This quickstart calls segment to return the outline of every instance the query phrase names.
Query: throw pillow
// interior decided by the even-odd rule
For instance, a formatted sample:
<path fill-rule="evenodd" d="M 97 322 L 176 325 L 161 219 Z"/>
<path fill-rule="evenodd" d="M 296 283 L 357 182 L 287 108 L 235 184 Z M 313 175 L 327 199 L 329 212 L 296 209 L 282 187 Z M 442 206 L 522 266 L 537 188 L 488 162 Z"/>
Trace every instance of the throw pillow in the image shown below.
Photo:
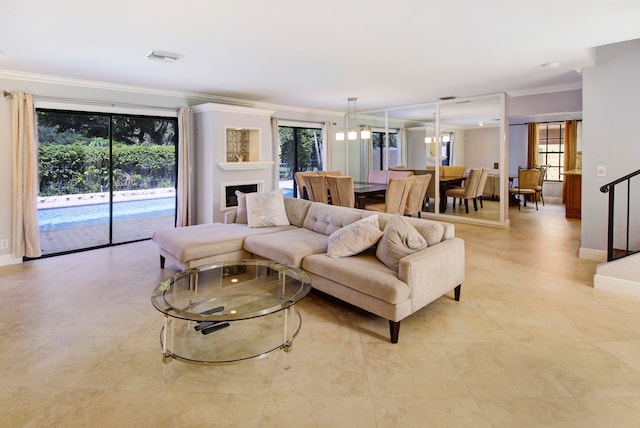
<path fill-rule="evenodd" d="M 247 215 L 246 198 L 246 194 L 236 189 L 235 194 L 237 198 L 236 221 L 236 223 L 241 224 L 247 224 Z"/>
<path fill-rule="evenodd" d="M 253 228 L 262 227 L 279 226 L 290 225 L 285 208 L 282 190 L 278 189 L 270 192 L 259 192 L 246 194 L 247 216 L 248 225 Z"/>
<path fill-rule="evenodd" d="M 391 269 L 398 271 L 400 259 L 408 255 L 427 247 L 427 242 L 423 236 L 408 222 L 401 216 L 396 214 L 390 218 L 385 227 L 383 235 L 378 244 L 376 251 L 376 257 Z"/>
<path fill-rule="evenodd" d="M 328 239 L 328 243 L 327 256 L 334 258 L 351 256 L 359 253 L 374 245 L 384 233 L 379 229 L 378 215 L 375 214 L 347 225 L 337 230 L 330 235 Z"/>

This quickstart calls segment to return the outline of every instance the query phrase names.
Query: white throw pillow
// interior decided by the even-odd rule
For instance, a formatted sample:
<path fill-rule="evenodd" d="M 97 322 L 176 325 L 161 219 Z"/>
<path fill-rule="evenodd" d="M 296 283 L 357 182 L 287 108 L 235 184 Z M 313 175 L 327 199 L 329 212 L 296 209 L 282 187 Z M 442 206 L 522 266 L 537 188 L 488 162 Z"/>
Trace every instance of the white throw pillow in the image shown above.
<path fill-rule="evenodd" d="M 373 246 L 380 238 L 383 234 L 379 227 L 378 215 L 375 214 L 352 223 L 337 230 L 330 235 L 328 239 L 328 245 L 327 256 L 334 258 L 351 256 L 359 253 Z"/>
<path fill-rule="evenodd" d="M 236 218 L 235 222 L 239 224 L 247 224 L 247 215 L 246 198 L 246 194 L 236 189 L 235 193 L 237 200 Z"/>
<path fill-rule="evenodd" d="M 390 218 L 385 227 L 383 235 L 378 244 L 376 251 L 376 257 L 391 269 L 398 271 L 400 259 L 408 255 L 427 247 L 427 241 L 415 228 L 400 215 L 396 214 Z"/>
<path fill-rule="evenodd" d="M 290 225 L 285 208 L 282 190 L 278 189 L 270 192 L 259 192 L 246 194 L 247 216 L 248 226 L 255 228 L 260 227 L 281 226 Z"/>

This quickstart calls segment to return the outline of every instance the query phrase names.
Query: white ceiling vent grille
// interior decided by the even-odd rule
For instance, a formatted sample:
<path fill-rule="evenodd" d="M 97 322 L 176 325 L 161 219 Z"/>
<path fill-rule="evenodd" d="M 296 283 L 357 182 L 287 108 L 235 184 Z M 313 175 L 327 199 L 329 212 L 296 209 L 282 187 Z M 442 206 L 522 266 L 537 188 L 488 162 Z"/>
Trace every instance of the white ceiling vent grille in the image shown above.
<path fill-rule="evenodd" d="M 182 56 L 182 55 L 166 52 L 157 51 L 151 50 L 146 54 L 146 58 L 150 60 L 154 60 L 164 62 L 170 62 L 170 63 L 178 61 Z"/>

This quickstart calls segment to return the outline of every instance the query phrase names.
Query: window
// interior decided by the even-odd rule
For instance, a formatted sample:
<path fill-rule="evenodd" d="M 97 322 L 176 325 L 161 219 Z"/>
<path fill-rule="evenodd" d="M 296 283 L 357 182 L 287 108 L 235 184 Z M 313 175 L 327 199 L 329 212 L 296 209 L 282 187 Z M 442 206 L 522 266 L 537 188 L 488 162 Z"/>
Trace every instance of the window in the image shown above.
<path fill-rule="evenodd" d="M 37 108 L 39 145 L 39 176 L 38 213 L 42 256 L 46 256 L 150 238 L 155 229 L 175 226 L 178 125 L 176 118 L 44 109 Z"/>
<path fill-rule="evenodd" d="M 385 136 L 385 132 L 377 131 L 372 131 L 372 164 L 371 169 L 378 170 L 384 170 Z M 397 145 L 397 134 L 394 132 L 389 132 L 389 148 L 388 152 L 389 160 L 388 165 L 392 166 L 400 165 L 399 152 Z"/>
<path fill-rule="evenodd" d="M 538 165 L 549 165 L 546 177 L 546 181 L 561 181 L 564 170 L 564 122 L 549 122 L 547 123 L 539 123 L 539 129 L 538 134 L 539 138 L 538 145 Z"/>

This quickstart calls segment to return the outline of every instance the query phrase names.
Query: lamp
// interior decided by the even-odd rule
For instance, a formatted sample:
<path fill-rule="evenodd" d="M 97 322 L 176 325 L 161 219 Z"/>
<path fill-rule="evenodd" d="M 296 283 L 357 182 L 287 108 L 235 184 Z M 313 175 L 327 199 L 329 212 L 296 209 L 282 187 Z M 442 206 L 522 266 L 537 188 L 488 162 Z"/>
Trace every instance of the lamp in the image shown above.
<path fill-rule="evenodd" d="M 358 139 L 358 138 L 362 139 L 367 140 L 371 138 L 371 130 L 369 127 L 365 126 L 349 128 L 349 118 L 351 114 L 351 105 L 353 102 L 353 113 L 354 117 L 353 121 L 357 126 L 357 107 L 356 105 L 357 97 L 351 97 L 347 99 L 348 103 L 347 113 L 345 116 L 345 128 L 336 132 L 336 141 L 344 141 L 346 136 L 346 140 L 353 141 Z"/>

